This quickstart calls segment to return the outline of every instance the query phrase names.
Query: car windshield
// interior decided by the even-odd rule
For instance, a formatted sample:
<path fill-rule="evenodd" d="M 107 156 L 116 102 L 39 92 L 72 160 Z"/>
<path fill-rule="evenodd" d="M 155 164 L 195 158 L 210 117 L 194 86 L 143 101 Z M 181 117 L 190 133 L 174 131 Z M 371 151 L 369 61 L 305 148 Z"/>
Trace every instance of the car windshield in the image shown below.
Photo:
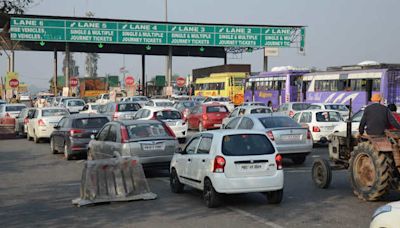
<path fill-rule="evenodd" d="M 231 100 L 229 98 L 223 97 L 218 97 L 214 98 L 211 98 L 210 101 L 224 102 L 228 102 Z"/>
<path fill-rule="evenodd" d="M 223 113 L 228 112 L 227 108 L 224 106 L 209 106 L 206 108 L 206 112 L 209 113 Z"/>
<path fill-rule="evenodd" d="M 338 112 L 317 112 L 316 114 L 316 118 L 317 122 L 337 122 L 341 121 L 342 118 Z"/>
<path fill-rule="evenodd" d="M 137 111 L 142 107 L 139 104 L 135 103 L 122 103 L 118 104 L 118 112 L 128 112 Z"/>
<path fill-rule="evenodd" d="M 132 97 L 131 100 L 134 101 L 147 101 L 149 100 L 145 97 Z"/>
<path fill-rule="evenodd" d="M 127 126 L 128 134 L 130 139 L 140 138 L 155 137 L 167 137 L 169 136 L 164 127 L 161 123 L 141 123 L 139 124 L 135 124 Z"/>
<path fill-rule="evenodd" d="M 319 105 L 311 105 L 306 109 L 311 110 L 317 110 L 321 109 L 321 106 Z"/>
<path fill-rule="evenodd" d="M 250 113 L 252 114 L 263 113 L 271 113 L 271 110 L 268 108 L 253 108 L 255 109 L 251 109 Z"/>
<path fill-rule="evenodd" d="M 173 105 L 173 103 L 171 102 L 155 102 L 155 105 L 158 107 L 172 107 Z"/>
<path fill-rule="evenodd" d="M 169 110 L 162 110 L 164 111 L 160 111 L 156 112 L 156 118 L 161 120 L 174 119 L 181 119 L 182 117 L 181 113 L 179 111 Z"/>
<path fill-rule="evenodd" d="M 104 117 L 93 117 L 91 118 L 85 118 L 75 119 L 73 122 L 73 126 L 74 128 L 85 129 L 98 129 L 102 127 L 108 122 L 109 122 L 108 118 Z"/>
<path fill-rule="evenodd" d="M 19 112 L 23 109 L 27 107 L 25 106 L 6 106 L 5 111 L 8 112 Z"/>
<path fill-rule="evenodd" d="M 340 105 L 332 104 L 330 105 L 325 105 L 326 110 L 327 109 L 341 111 L 348 111 L 348 108 L 344 105 Z"/>
<path fill-rule="evenodd" d="M 310 106 L 310 104 L 306 103 L 295 103 L 293 104 L 292 105 L 292 109 L 296 111 L 299 111 L 308 109 Z"/>
<path fill-rule="evenodd" d="M 43 117 L 54 116 L 63 116 L 68 115 L 68 114 L 67 110 L 63 109 L 46 109 L 42 111 L 42 115 Z"/>
<path fill-rule="evenodd" d="M 81 100 L 69 100 L 67 101 L 68 105 L 69 106 L 83 106 L 86 104 Z"/>
<path fill-rule="evenodd" d="M 361 122 L 361 119 L 363 115 L 364 111 L 362 110 L 360 110 L 360 111 L 353 115 L 352 120 L 354 122 Z"/>
<path fill-rule="evenodd" d="M 223 137 L 222 144 L 222 153 L 227 156 L 242 156 L 272 154 L 275 152 L 274 148 L 270 142 L 265 135 L 255 134 L 241 134 L 239 135 L 227 135 Z"/>
<path fill-rule="evenodd" d="M 196 102 L 182 102 L 182 105 L 186 108 L 191 108 L 198 105 L 198 103 Z"/>
<path fill-rule="evenodd" d="M 291 127 L 300 127 L 300 125 L 292 119 L 290 117 L 282 116 L 274 116 L 270 117 L 265 117 L 259 118 L 260 121 L 265 128 L 272 128 Z"/>
<path fill-rule="evenodd" d="M 103 99 L 109 99 L 109 94 L 105 94 L 104 96 L 103 94 Z"/>

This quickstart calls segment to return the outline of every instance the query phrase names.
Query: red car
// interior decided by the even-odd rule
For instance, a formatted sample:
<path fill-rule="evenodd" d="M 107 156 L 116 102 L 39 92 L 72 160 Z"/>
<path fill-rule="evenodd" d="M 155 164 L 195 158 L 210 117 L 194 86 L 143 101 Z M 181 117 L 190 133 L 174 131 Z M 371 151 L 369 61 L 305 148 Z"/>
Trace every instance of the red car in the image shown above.
<path fill-rule="evenodd" d="M 229 115 L 229 111 L 225 106 L 218 103 L 216 104 L 204 104 L 196 107 L 192 109 L 191 113 L 187 117 L 190 130 L 191 129 L 197 129 L 200 131 L 211 129 L 216 129 L 220 128 L 222 124 L 222 120 L 227 116 Z"/>

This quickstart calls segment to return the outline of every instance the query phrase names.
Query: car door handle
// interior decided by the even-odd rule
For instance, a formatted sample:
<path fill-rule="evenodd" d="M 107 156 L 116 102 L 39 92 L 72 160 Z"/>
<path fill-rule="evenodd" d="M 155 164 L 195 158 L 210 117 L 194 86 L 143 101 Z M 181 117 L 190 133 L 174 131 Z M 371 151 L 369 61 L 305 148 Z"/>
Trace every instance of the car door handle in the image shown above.
<path fill-rule="evenodd" d="M 206 160 L 207 159 L 202 159 L 202 162 L 205 162 Z"/>

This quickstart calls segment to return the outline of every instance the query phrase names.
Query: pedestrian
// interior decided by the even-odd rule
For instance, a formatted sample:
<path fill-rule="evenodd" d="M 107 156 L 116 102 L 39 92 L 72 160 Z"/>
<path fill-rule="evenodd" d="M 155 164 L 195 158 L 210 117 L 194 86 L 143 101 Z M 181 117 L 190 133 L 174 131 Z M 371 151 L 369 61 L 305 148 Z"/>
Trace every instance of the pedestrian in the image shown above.
<path fill-rule="evenodd" d="M 389 109 L 392 113 L 398 123 L 400 123 L 400 114 L 398 113 L 397 112 L 397 107 L 396 105 L 392 103 L 393 104 L 389 104 L 388 107 Z M 396 129 L 395 127 L 391 125 L 389 129 L 393 130 Z"/>
<path fill-rule="evenodd" d="M 13 104 L 18 103 L 19 103 L 19 102 L 16 95 L 14 94 L 12 98 L 11 98 L 9 103 Z"/>
<path fill-rule="evenodd" d="M 367 127 L 366 131 L 368 135 L 375 135 L 380 136 L 384 135 L 384 131 L 392 126 L 397 129 L 400 129 L 400 124 L 396 120 L 391 111 L 385 106 L 380 103 L 382 99 L 381 98 L 380 94 L 373 94 L 371 100 L 373 103 L 367 106 L 364 111 L 359 127 L 359 133 L 361 137 L 364 133 L 366 127 Z"/>

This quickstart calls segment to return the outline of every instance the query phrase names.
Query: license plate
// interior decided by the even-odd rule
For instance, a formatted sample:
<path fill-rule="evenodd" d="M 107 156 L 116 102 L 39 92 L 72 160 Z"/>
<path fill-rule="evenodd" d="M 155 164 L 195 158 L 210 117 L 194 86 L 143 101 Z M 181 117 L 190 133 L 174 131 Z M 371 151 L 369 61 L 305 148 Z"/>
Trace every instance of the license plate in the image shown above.
<path fill-rule="evenodd" d="M 170 122 L 166 122 L 168 126 L 175 126 L 177 123 L 178 122 L 172 121 Z"/>
<path fill-rule="evenodd" d="M 130 119 L 134 118 L 133 117 L 133 115 L 125 115 L 125 118 Z"/>
<path fill-rule="evenodd" d="M 329 131 L 334 129 L 334 126 L 327 126 L 323 127 L 323 129 Z"/>
<path fill-rule="evenodd" d="M 223 125 L 221 124 L 214 124 L 214 127 L 221 127 Z"/>
<path fill-rule="evenodd" d="M 301 140 L 301 135 L 282 135 L 281 138 L 282 141 L 296 141 Z"/>
<path fill-rule="evenodd" d="M 240 171 L 243 172 L 247 172 L 256 171 L 264 169 L 264 165 L 262 164 L 241 164 L 240 167 Z"/>
<path fill-rule="evenodd" d="M 163 144 L 151 144 L 145 145 L 147 144 L 142 144 L 142 149 L 146 151 L 162 150 L 166 149 L 165 148 L 165 145 Z"/>

